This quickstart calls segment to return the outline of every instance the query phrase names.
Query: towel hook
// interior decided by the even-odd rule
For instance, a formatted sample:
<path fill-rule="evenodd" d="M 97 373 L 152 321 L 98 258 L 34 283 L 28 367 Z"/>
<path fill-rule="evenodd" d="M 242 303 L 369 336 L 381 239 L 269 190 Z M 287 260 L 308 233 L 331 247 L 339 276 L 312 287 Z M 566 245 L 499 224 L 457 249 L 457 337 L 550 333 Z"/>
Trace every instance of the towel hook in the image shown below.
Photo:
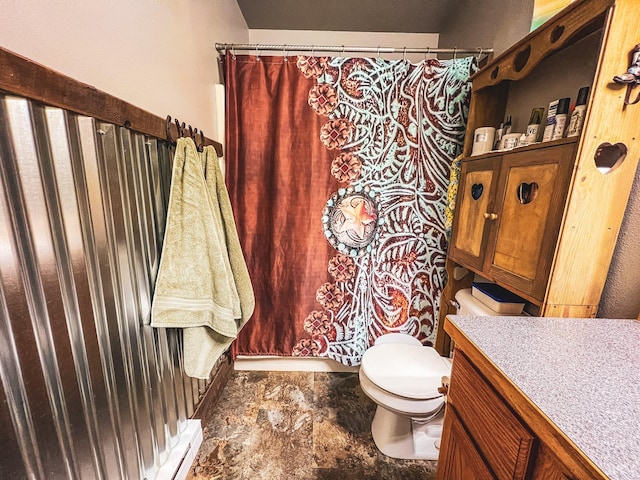
<path fill-rule="evenodd" d="M 170 127 L 171 127 L 171 116 L 169 115 L 167 115 L 165 124 L 166 136 L 168 141 L 172 143 L 173 143 L 173 139 L 172 139 Z"/>
<path fill-rule="evenodd" d="M 204 148 L 204 138 L 201 131 L 199 132 L 197 127 L 195 128 L 193 132 L 193 139 L 194 143 L 196 146 L 197 151 L 202 152 Z M 202 139 L 200 143 L 198 143 L 198 133 L 201 133 L 200 134 L 201 139 Z"/>
<path fill-rule="evenodd" d="M 206 142 L 204 134 L 202 130 L 200 130 L 201 143 L 200 146 L 200 151 L 203 151 L 205 146 L 205 142 Z"/>
<path fill-rule="evenodd" d="M 177 138 L 178 138 L 182 137 L 182 131 L 181 129 L 179 120 L 176 118 L 175 117 L 174 122 L 176 126 L 177 132 Z"/>
<path fill-rule="evenodd" d="M 178 138 L 184 137 L 186 124 L 183 121 L 181 125 L 180 122 L 176 117 L 175 122 L 178 134 Z"/>

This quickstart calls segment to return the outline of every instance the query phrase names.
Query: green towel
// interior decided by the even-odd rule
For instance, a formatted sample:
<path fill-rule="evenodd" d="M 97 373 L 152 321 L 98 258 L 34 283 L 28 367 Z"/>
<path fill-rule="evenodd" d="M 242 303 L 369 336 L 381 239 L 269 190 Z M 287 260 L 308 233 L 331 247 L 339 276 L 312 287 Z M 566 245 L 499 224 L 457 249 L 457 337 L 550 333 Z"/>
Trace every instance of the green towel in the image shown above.
<path fill-rule="evenodd" d="M 253 312 L 255 303 L 251 282 L 236 231 L 233 214 L 215 150 L 209 146 L 200 154 L 191 138 L 179 138 L 176 147 L 163 250 L 152 303 L 151 326 L 184 329 L 184 367 L 186 375 L 207 379 L 216 361 L 228 348 Z"/>

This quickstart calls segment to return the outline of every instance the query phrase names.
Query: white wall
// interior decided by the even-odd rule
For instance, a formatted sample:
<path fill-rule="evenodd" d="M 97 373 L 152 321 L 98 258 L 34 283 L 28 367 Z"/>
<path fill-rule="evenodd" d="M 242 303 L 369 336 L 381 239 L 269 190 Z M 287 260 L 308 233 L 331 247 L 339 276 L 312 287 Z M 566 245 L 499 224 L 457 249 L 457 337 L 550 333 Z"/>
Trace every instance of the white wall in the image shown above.
<path fill-rule="evenodd" d="M 250 43 L 264 44 L 295 45 L 340 46 L 380 47 L 413 48 L 436 48 L 438 44 L 438 33 L 404 33 L 370 32 L 322 31 L 285 30 L 252 29 L 249 32 Z M 406 54 L 406 58 L 414 63 L 421 61 L 426 57 L 422 54 Z M 403 53 L 397 54 L 380 54 L 380 58 L 395 59 L 403 58 Z M 346 56 L 372 56 L 376 54 L 357 54 L 346 52 Z M 341 53 L 330 53 L 334 56 L 339 56 Z M 282 54 L 282 52 L 278 53 L 271 52 L 270 54 Z M 317 53 L 323 53 L 319 48 Z"/>
<path fill-rule="evenodd" d="M 638 168 L 618 240 L 601 300 L 598 315 L 604 318 L 637 318 L 640 312 L 640 170 Z"/>
<path fill-rule="evenodd" d="M 248 29 L 236 0 L 72 0 L 42 1 L 38 0 L 0 0 L 0 46 L 122 99 L 161 117 L 169 115 L 200 129 L 211 139 L 217 131 L 214 84 L 219 82 L 218 56 L 214 46 L 216 42 L 248 42 Z"/>
<path fill-rule="evenodd" d="M 496 0 L 480 2 L 473 0 L 459 0 L 457 7 L 458 14 L 449 21 L 444 29 L 440 33 L 440 46 L 444 48 L 461 47 L 475 48 L 480 47 L 493 47 L 495 57 L 508 49 L 513 44 L 529 33 L 531 25 L 534 4 L 534 0 Z"/>

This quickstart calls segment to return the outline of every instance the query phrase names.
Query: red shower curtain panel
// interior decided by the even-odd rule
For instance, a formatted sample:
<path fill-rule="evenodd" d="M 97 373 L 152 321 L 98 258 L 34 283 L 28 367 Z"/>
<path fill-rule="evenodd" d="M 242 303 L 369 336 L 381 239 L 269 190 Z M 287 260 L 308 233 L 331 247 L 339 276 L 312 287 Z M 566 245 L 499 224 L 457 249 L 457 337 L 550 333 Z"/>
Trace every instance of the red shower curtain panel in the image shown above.
<path fill-rule="evenodd" d="M 316 289 L 326 281 L 328 260 L 333 256 L 333 248 L 327 243 L 319 223 L 319 214 L 338 183 L 329 171 L 333 154 L 320 142 L 319 132 L 324 120 L 308 107 L 306 98 L 315 81 L 302 75 L 296 65 L 296 58 L 240 56 L 227 55 L 225 64 L 227 124 L 226 153 L 226 173 L 230 197 L 242 246 L 255 291 L 256 307 L 252 318 L 241 332 L 232 349 L 234 355 L 290 355 L 298 339 L 304 336 L 303 324 L 308 312 L 316 308 Z"/>
<path fill-rule="evenodd" d="M 228 187 L 256 296 L 256 312 L 234 344 L 233 354 L 315 356 L 331 358 L 347 365 L 357 365 L 366 349 L 381 335 L 391 332 L 409 333 L 429 345 L 434 339 L 439 298 L 446 279 L 444 265 L 446 249 L 445 206 L 450 164 L 461 150 L 470 94 L 469 77 L 477 66 L 472 58 L 447 61 L 428 60 L 416 65 L 402 60 L 326 57 L 255 57 L 225 55 L 227 97 L 227 173 Z"/>

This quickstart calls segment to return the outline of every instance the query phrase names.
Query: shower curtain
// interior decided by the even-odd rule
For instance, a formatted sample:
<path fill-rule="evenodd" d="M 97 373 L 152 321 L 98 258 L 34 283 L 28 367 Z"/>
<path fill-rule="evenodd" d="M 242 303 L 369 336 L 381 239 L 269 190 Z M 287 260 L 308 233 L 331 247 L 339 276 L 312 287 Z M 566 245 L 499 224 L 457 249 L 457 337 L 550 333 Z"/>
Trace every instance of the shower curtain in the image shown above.
<path fill-rule="evenodd" d="M 358 365 L 362 355 L 378 336 L 395 331 L 412 335 L 428 345 L 434 342 L 439 297 L 445 282 L 445 206 L 451 161 L 461 152 L 471 87 L 469 77 L 477 68 L 473 57 L 445 61 L 427 60 L 418 64 L 374 58 L 237 56 L 225 54 L 225 74 L 227 89 L 227 182 L 239 234 L 255 290 L 256 306 L 254 315 L 233 345 L 233 355 L 283 355 L 328 357 L 347 365 Z"/>

